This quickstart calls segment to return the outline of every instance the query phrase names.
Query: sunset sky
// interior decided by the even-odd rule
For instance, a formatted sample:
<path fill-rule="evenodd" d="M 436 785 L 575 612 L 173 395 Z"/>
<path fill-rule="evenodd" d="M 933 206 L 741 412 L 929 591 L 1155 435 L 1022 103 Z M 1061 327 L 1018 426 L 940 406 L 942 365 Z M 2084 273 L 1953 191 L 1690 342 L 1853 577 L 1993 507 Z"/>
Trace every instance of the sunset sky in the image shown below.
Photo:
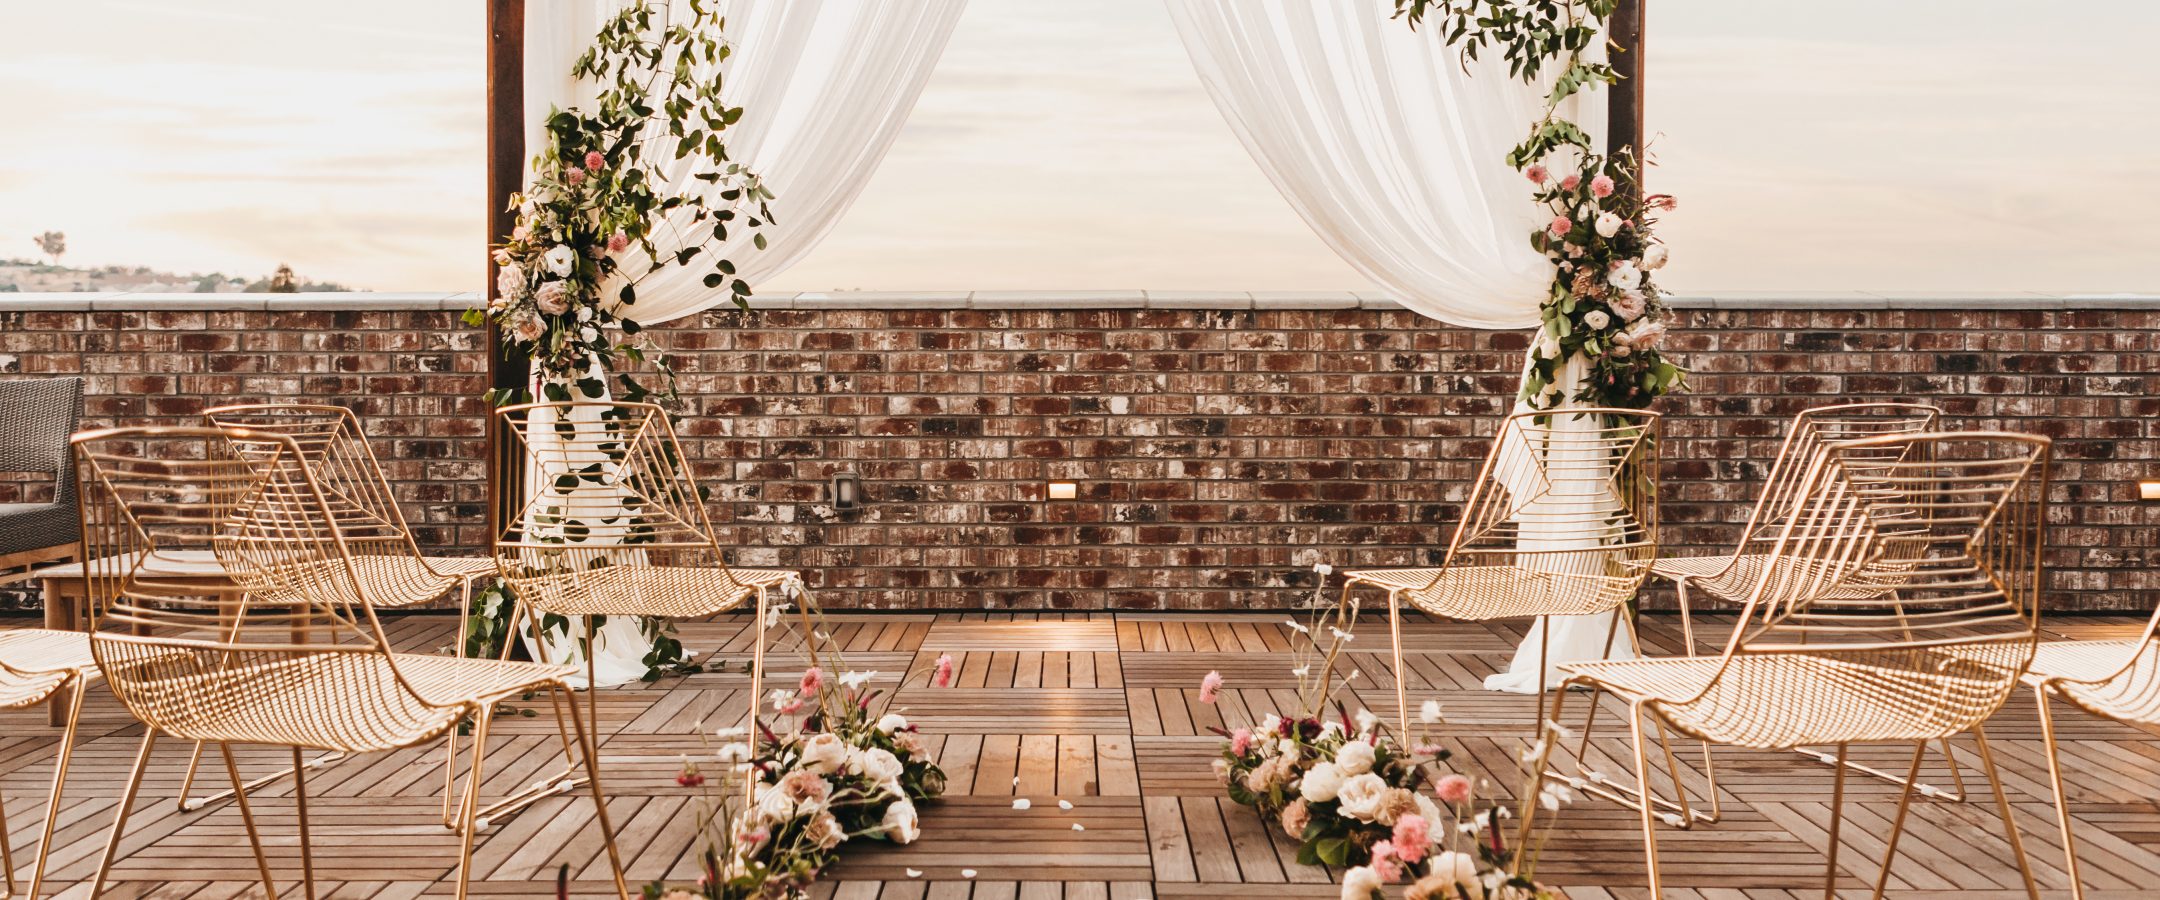
<path fill-rule="evenodd" d="M 1647 114 L 1658 163 L 1650 184 L 1682 199 L 1663 227 L 1675 259 L 1664 280 L 1669 290 L 2160 291 L 2160 109 L 2149 42 L 2160 30 L 2160 5 L 2128 0 L 2078 5 L 2074 15 L 2011 2 L 1653 0 L 1651 7 Z M 482 4 L 477 0 L 194 0 L 78 0 L 0 8 L 0 88 L 9 115 L 0 173 L 0 257 L 35 255 L 29 236 L 53 228 L 69 234 L 69 263 L 260 275 L 285 261 L 306 276 L 380 290 L 475 290 L 482 280 Z M 1308 232 L 1237 144 L 1197 81 L 1160 0 L 974 0 L 905 131 L 857 205 L 822 246 L 763 290 L 1089 288 L 1318 290 L 1370 288 Z"/>

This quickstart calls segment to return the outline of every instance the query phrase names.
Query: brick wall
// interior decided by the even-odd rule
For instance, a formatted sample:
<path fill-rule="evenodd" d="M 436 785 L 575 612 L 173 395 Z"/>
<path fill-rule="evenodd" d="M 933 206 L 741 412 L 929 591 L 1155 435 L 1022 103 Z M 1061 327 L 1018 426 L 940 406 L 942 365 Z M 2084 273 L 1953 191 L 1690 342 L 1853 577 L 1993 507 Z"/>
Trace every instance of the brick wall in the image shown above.
<path fill-rule="evenodd" d="M 701 476 L 714 488 L 714 516 L 740 563 L 804 568 L 828 605 L 885 608 L 1236 608 L 1282 606 L 1311 583 L 1309 568 L 1430 563 L 1511 393 L 1524 335 L 1443 327 L 1385 303 L 1332 300 L 1157 303 L 1211 308 L 1034 308 L 954 297 L 871 302 L 781 298 L 754 313 L 715 312 L 663 336 L 686 359 L 684 434 Z M 1810 405 L 1851 398 L 1919 398 L 1940 404 L 1957 426 L 2035 431 L 2058 439 L 2050 605 L 2064 609 L 2150 609 L 2160 505 L 2135 503 L 2135 478 L 2160 476 L 2160 304 L 2122 303 L 2111 309 L 1990 308 L 1986 300 L 1925 304 L 1785 302 L 1722 310 L 1705 301 L 1683 311 L 1674 346 L 1697 374 L 1691 392 L 1666 401 L 1665 542 L 1676 552 L 1710 552 L 1732 540 L 1789 414 Z M 425 544 L 481 553 L 481 336 L 456 322 L 457 297 L 423 304 L 376 297 L 367 311 L 327 298 L 217 310 L 186 302 L 0 302 L 0 376 L 79 372 L 90 378 L 90 413 L 97 422 L 184 422 L 209 404 L 246 399 L 301 399 L 350 405 L 363 416 Z M 824 482 L 837 469 L 861 473 L 869 505 L 845 515 L 826 506 Z M 1078 501 L 1043 501 L 1043 483 L 1078 480 Z M 0 482 L 0 503 L 24 492 Z"/>

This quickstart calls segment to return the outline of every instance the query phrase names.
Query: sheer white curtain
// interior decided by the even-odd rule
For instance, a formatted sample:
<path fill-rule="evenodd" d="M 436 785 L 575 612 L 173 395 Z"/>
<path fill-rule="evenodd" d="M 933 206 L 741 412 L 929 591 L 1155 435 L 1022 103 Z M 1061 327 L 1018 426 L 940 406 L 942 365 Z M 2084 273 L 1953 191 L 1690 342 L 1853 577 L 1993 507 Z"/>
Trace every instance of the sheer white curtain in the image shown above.
<path fill-rule="evenodd" d="M 965 6 L 965 0 L 720 0 L 734 51 L 725 65 L 725 101 L 744 110 L 743 118 L 727 132 L 731 158 L 758 172 L 775 195 L 777 221 L 764 228 L 768 249 L 755 249 L 749 229 L 734 229 L 719 254 L 736 262 L 738 275 L 754 285 L 797 262 L 825 237 L 869 180 L 911 111 Z M 545 146 L 545 121 L 552 110 L 590 103 L 596 85 L 573 78 L 572 67 L 606 20 L 622 8 L 625 0 L 537 0 L 526 11 L 523 123 L 529 152 Z M 658 324 L 731 301 L 731 293 L 701 284 L 713 257 L 708 252 L 685 267 L 670 266 L 641 281 L 629 316 L 643 324 Z M 595 679 L 602 685 L 626 683 L 643 676 L 652 646 L 634 617 L 613 617 L 599 630 L 594 647 Z M 694 156 L 662 165 L 662 187 L 710 186 L 692 177 L 705 169 Z M 584 625 L 575 620 L 564 637 L 550 640 L 546 659 L 582 662 L 579 640 Z M 601 296 L 614 297 L 621 280 L 645 275 L 645 266 L 634 256 Z M 528 467 L 527 484 L 548 484 L 544 474 Z M 692 214 L 676 212 L 674 224 L 687 232 Z"/>
<path fill-rule="evenodd" d="M 1531 248 L 1527 237 L 1550 217 L 1531 198 L 1531 185 L 1503 159 L 1542 113 L 1544 89 L 1512 78 L 1497 53 L 1469 66 L 1431 30 L 1411 31 L 1384 0 L 1165 0 L 1205 89 L 1264 173 L 1317 235 L 1346 262 L 1415 311 L 1454 325 L 1487 328 L 1535 327 L 1552 277 L 1551 263 Z M 1603 657 L 1607 616 L 1555 619 L 1548 663 Z M 1535 692 L 1539 635 L 1534 628 L 1509 670 L 1486 680 L 1489 689 Z M 1570 99 L 1561 114 L 1596 134 L 1603 132 L 1604 94 L 1588 91 Z M 1571 393 L 1584 368 L 1579 363 L 1563 367 L 1562 386 Z M 1539 535 L 1528 539 L 1544 549 L 1567 536 Z"/>
<path fill-rule="evenodd" d="M 773 204 L 777 221 L 766 228 L 767 250 L 754 249 L 748 229 L 734 229 L 720 254 L 735 261 L 740 276 L 755 285 L 794 264 L 820 242 L 859 195 L 908 117 L 965 6 L 965 0 L 721 0 L 735 52 L 726 63 L 725 102 L 744 108 L 743 118 L 726 133 L 731 157 L 759 173 L 778 198 Z M 527 11 L 525 50 L 525 118 L 528 149 L 544 146 L 544 122 L 551 105 L 566 107 L 586 102 L 594 86 L 571 79 L 569 70 L 604 20 L 622 7 L 622 0 L 542 0 Z M 702 286 L 711 256 L 705 255 L 685 267 L 670 266 L 640 283 L 631 318 L 655 325 L 730 301 L 729 293 Z M 700 170 L 694 157 L 664 165 L 664 185 L 705 185 L 691 179 Z M 644 270 L 633 261 L 624 274 L 634 278 Z"/>

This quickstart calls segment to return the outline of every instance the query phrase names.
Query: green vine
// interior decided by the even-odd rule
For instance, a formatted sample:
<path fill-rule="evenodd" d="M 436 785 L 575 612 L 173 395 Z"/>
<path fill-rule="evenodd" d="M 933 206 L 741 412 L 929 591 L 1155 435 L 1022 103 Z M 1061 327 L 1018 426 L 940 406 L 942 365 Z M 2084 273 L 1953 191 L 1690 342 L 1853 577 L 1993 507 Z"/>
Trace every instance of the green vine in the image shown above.
<path fill-rule="evenodd" d="M 1465 68 L 1497 47 L 1513 78 L 1546 86 L 1544 110 L 1525 138 L 1508 152 L 1505 161 L 1532 182 L 1534 198 L 1552 217 L 1529 237 L 1532 247 L 1554 263 L 1554 278 L 1541 308 L 1541 321 L 1519 397 L 1534 408 L 1552 408 L 1570 400 L 1595 406 L 1641 408 L 1684 384 L 1686 371 L 1665 359 L 1658 348 L 1667 330 L 1668 307 L 1651 273 L 1665 265 L 1670 252 L 1654 235 L 1655 213 L 1676 208 L 1673 197 L 1641 191 L 1641 161 L 1631 153 L 1599 155 L 1587 131 L 1560 115 L 1562 102 L 1587 89 L 1618 83 L 1620 77 L 1609 64 L 1588 59 L 1618 0 L 1395 0 L 1395 12 L 1414 29 L 1431 19 L 1445 43 L 1458 49 Z M 1585 360 L 1587 370 L 1576 392 L 1563 398 L 1562 369 L 1575 358 Z M 1550 167 L 1564 163 L 1574 172 L 1557 178 Z"/>

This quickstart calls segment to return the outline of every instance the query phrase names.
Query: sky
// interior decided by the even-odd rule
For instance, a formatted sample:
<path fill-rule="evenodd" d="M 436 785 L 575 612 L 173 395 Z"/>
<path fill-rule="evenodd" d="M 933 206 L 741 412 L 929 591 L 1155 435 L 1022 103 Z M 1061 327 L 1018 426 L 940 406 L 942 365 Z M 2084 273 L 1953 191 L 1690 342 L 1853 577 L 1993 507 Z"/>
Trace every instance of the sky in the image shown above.
<path fill-rule="evenodd" d="M 1669 291 L 2160 292 L 2160 66 L 2146 45 L 2160 30 L 2160 3 L 2101 0 L 2062 14 L 2004 0 L 1814 0 L 1658 0 L 1650 4 L 1646 115 L 1656 164 L 1648 183 L 1682 201 L 1660 224 L 1675 259 L 1660 279 Z M 64 4 L 0 4 L 0 93 L 9 115 L 0 149 L 0 257 L 35 255 L 29 237 L 52 228 L 69 234 L 67 262 L 258 276 L 285 262 L 307 277 L 381 290 L 477 290 L 484 275 L 483 4 L 478 0 L 77 0 Z M 858 201 L 824 243 L 760 290 L 1108 289 L 1361 290 L 1373 287 L 1312 236 L 1237 143 L 1198 82 L 1160 0 L 974 0 L 902 134 Z"/>

